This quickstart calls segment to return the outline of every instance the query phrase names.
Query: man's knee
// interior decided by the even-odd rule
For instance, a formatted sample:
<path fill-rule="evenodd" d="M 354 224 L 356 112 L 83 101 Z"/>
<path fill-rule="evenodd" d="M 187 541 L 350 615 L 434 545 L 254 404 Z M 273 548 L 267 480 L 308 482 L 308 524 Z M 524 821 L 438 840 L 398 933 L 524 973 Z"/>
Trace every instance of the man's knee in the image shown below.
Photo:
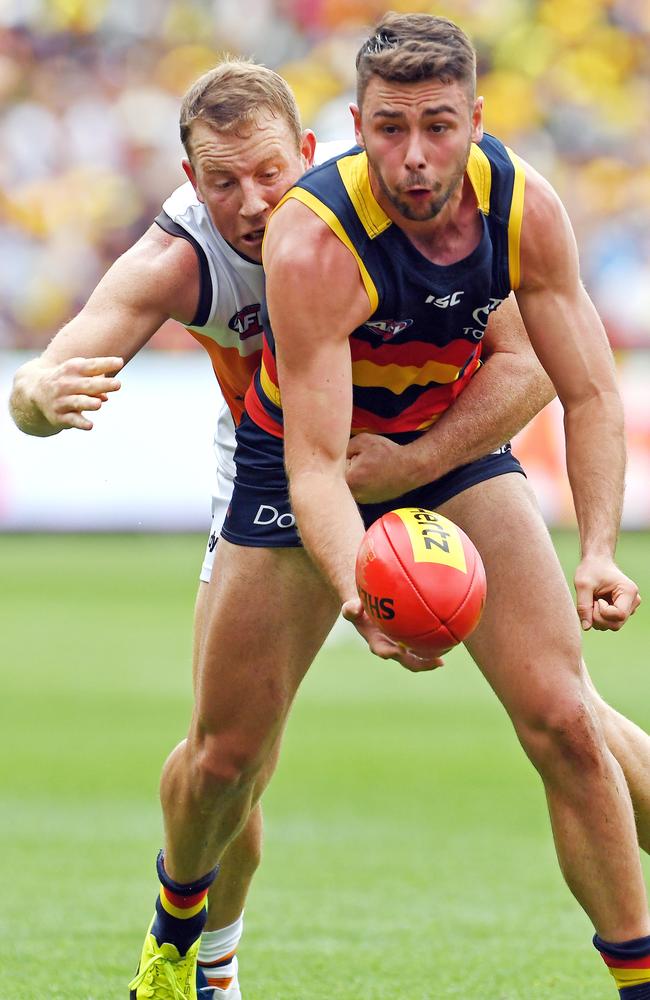
<path fill-rule="evenodd" d="M 543 777 L 553 778 L 562 773 L 579 772 L 585 778 L 602 771 L 605 765 L 606 748 L 600 726 L 586 693 L 556 699 L 550 698 L 546 704 L 539 706 L 524 719 L 515 722 L 518 736 L 531 761 Z"/>
<path fill-rule="evenodd" d="M 198 790 L 209 797 L 234 795 L 244 792 L 252 793 L 265 766 L 272 748 L 272 741 L 261 740 L 234 734 L 205 734 L 194 748 L 193 757 L 194 780 L 197 782 Z"/>

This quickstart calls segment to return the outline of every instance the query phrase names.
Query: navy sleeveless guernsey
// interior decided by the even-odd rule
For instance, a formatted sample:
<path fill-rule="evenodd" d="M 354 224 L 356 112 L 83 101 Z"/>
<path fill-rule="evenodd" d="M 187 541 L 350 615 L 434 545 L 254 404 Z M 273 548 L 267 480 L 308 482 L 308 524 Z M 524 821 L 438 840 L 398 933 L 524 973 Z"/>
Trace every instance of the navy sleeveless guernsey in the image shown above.
<path fill-rule="evenodd" d="M 367 432 L 383 434 L 397 440 L 411 439 L 431 426 L 462 391 L 480 365 L 481 343 L 489 316 L 519 283 L 519 249 L 524 197 L 524 170 L 518 158 L 497 139 L 486 134 L 479 144 L 472 144 L 466 173 L 475 193 L 482 224 L 481 240 L 468 257 L 450 265 L 436 265 L 423 256 L 380 207 L 371 190 L 366 153 L 358 147 L 308 172 L 284 197 L 299 200 L 319 216 L 354 255 L 372 308 L 370 319 L 350 334 L 353 396 L 352 433 Z M 273 335 L 266 315 L 262 361 L 246 396 L 246 409 L 253 422 L 275 437 L 282 437 L 282 408 L 275 361 Z"/>

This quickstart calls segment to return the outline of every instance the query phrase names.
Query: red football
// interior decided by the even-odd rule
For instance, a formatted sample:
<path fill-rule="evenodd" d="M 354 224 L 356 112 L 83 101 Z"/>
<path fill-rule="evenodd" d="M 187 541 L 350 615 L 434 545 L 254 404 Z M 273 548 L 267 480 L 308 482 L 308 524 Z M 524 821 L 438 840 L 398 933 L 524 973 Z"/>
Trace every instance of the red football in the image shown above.
<path fill-rule="evenodd" d="M 434 511 L 414 507 L 395 510 L 385 514 L 370 527 L 363 539 L 356 559 L 356 576 L 357 588 L 367 613 L 390 638 L 425 656 L 441 654 L 466 639 L 478 624 L 486 598 L 486 576 L 481 557 L 469 537 L 452 522 Z"/>

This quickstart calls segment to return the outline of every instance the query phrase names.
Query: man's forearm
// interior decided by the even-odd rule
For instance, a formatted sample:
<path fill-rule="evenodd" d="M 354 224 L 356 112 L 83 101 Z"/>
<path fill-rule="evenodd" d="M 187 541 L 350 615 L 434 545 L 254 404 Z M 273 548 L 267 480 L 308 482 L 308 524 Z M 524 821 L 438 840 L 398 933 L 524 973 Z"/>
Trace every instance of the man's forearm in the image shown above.
<path fill-rule="evenodd" d="M 614 555 L 622 512 L 626 455 L 623 413 L 620 397 L 615 391 L 594 397 L 574 410 L 568 409 L 565 414 L 565 427 L 567 451 L 567 468 L 572 490 L 583 555 Z"/>
<path fill-rule="evenodd" d="M 354 570 L 357 552 L 365 530 L 354 500 L 343 478 L 316 473 L 290 475 L 290 488 L 292 507 L 304 547 L 316 565 L 338 595 L 342 604 L 349 600 L 357 597 Z"/>
<path fill-rule="evenodd" d="M 496 353 L 490 356 L 465 389 L 432 428 L 411 444 L 404 446 L 405 458 L 413 471 L 413 483 L 406 488 L 412 489 L 432 481 L 460 466 L 485 456 L 509 440 L 531 421 L 535 415 L 554 398 L 555 392 L 550 380 L 539 363 L 519 354 Z"/>

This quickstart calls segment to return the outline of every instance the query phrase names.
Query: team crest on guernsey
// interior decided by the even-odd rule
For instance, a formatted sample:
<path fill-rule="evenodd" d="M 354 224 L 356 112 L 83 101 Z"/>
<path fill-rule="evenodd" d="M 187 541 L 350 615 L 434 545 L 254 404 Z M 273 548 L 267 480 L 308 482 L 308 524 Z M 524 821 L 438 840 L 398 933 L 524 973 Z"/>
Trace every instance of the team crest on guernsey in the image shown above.
<path fill-rule="evenodd" d="M 239 334 L 240 340 L 244 341 L 251 337 L 262 334 L 263 332 L 260 315 L 261 307 L 260 303 L 255 303 L 245 307 L 237 312 L 228 322 L 228 327 Z"/>
<path fill-rule="evenodd" d="M 388 341 L 412 325 L 414 321 L 412 319 L 400 320 L 381 320 L 365 323 L 364 327 L 377 334 L 381 337 L 383 341 Z"/>

